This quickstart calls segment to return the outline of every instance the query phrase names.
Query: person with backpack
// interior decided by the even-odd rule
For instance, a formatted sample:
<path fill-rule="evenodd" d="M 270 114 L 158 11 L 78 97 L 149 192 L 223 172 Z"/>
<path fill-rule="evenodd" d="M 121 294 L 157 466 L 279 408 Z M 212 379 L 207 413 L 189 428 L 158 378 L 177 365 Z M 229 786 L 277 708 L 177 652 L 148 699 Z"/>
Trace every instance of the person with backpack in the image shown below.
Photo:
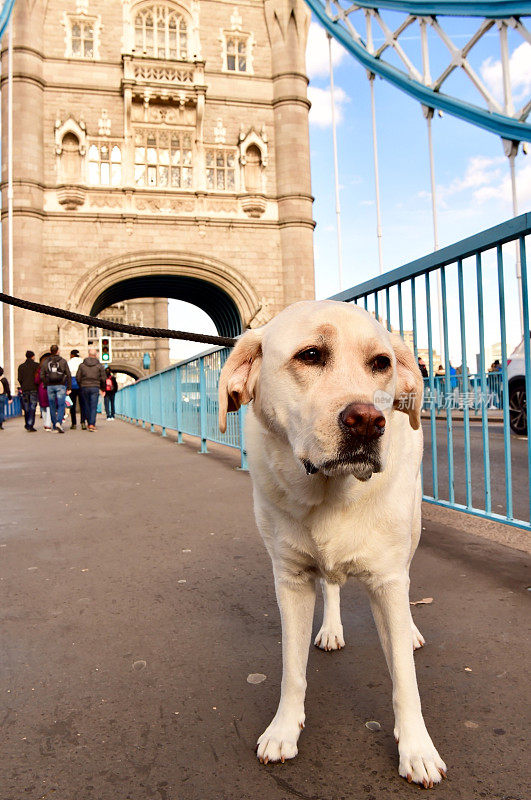
<path fill-rule="evenodd" d="M 104 368 L 97 358 L 97 350 L 94 348 L 89 348 L 88 353 L 88 357 L 83 360 L 76 373 L 76 378 L 81 390 L 82 401 L 88 425 L 88 430 L 91 432 L 97 431 L 95 426 L 98 402 L 100 390 L 105 392 L 105 383 L 106 377 Z"/>
<path fill-rule="evenodd" d="M 35 353 L 30 350 L 26 350 L 26 360 L 18 366 L 18 381 L 20 385 L 21 393 L 21 399 L 25 420 L 25 430 L 29 432 L 36 432 L 35 423 L 35 416 L 38 399 L 38 394 L 35 382 L 35 373 L 37 369 L 35 362 Z"/>
<path fill-rule="evenodd" d="M 3 430 L 3 423 L 5 419 L 6 409 L 7 405 L 12 403 L 13 399 L 11 395 L 10 388 L 7 378 L 3 378 L 4 371 L 2 367 L 0 367 L 0 430 Z"/>
<path fill-rule="evenodd" d="M 107 421 L 113 421 L 115 417 L 115 396 L 118 389 L 117 381 L 110 368 L 108 366 L 105 370 L 106 379 L 105 380 L 105 390 L 104 403 Z"/>
<path fill-rule="evenodd" d="M 65 410 L 66 398 L 71 392 L 71 374 L 65 359 L 60 356 L 58 345 L 53 344 L 50 349 L 51 356 L 45 360 L 41 368 L 41 376 L 43 383 L 46 388 L 48 397 L 51 416 L 52 427 L 59 433 L 65 433 L 62 426 Z"/>
<path fill-rule="evenodd" d="M 72 388 L 70 396 L 72 403 L 70 407 L 71 423 L 71 429 L 76 429 L 77 425 L 76 408 L 76 401 L 79 400 L 79 404 L 81 423 L 81 428 L 86 430 L 86 421 L 79 384 L 76 377 L 77 371 L 83 360 L 81 358 L 79 354 L 79 350 L 75 349 L 70 352 L 70 358 L 67 363 L 71 374 Z"/>

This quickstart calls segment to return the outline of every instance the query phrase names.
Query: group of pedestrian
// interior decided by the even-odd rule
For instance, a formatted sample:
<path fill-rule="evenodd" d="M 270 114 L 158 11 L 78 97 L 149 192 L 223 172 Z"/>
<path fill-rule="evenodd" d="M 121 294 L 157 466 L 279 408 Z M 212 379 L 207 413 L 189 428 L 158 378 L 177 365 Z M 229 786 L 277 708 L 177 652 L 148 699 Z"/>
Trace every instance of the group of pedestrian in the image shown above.
<path fill-rule="evenodd" d="M 35 423 L 37 405 L 40 406 L 45 431 L 64 433 L 63 423 L 67 406 L 70 412 L 71 429 L 77 429 L 77 406 L 79 405 L 81 429 L 96 432 L 96 420 L 99 397 L 103 395 L 107 421 L 115 420 L 115 395 L 118 389 L 117 381 L 110 368 L 104 368 L 100 362 L 95 348 L 89 348 L 88 357 L 82 359 L 77 349 L 72 350 L 68 362 L 60 355 L 58 345 L 54 344 L 36 363 L 33 350 L 26 351 L 26 359 L 18 368 L 18 379 L 26 432 L 36 432 Z M 3 427 L 6 405 L 13 401 L 9 384 L 4 375 L 4 370 L 0 366 L 0 431 Z"/>

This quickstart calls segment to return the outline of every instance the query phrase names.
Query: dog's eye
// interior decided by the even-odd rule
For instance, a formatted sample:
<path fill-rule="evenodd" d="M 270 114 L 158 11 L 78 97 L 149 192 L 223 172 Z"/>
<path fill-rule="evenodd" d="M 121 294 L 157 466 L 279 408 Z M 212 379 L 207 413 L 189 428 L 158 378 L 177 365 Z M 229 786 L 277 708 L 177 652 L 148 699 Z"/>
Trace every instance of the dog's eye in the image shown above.
<path fill-rule="evenodd" d="M 302 361 L 308 364 L 322 364 L 324 361 L 324 353 L 319 349 L 315 347 L 310 347 L 300 352 L 296 355 L 296 359 Z"/>
<path fill-rule="evenodd" d="M 385 355 L 377 355 L 373 360 L 371 365 L 374 372 L 382 372 L 387 370 L 391 365 L 391 361 L 389 357 Z"/>

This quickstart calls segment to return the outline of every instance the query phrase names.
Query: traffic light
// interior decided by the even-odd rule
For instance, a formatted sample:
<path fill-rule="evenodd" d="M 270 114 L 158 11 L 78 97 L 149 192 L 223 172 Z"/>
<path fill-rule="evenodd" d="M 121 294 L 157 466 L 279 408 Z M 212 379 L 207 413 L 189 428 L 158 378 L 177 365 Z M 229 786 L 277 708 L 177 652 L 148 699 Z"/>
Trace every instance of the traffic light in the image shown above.
<path fill-rule="evenodd" d="M 103 363 L 110 363 L 112 360 L 112 354 L 111 341 L 110 337 L 100 337 L 99 344 L 100 342 L 100 361 Z"/>

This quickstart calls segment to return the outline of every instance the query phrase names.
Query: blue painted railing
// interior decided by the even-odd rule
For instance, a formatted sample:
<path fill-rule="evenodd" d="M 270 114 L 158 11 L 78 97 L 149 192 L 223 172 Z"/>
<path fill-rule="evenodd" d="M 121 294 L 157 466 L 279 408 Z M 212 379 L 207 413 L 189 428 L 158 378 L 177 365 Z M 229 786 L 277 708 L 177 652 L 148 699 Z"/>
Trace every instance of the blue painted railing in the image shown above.
<path fill-rule="evenodd" d="M 120 417 L 143 427 L 149 426 L 151 431 L 160 428 L 164 437 L 168 429 L 177 432 L 178 442 L 182 442 L 183 433 L 200 438 L 200 453 L 206 453 L 208 440 L 241 450 L 241 469 L 247 469 L 247 462 L 243 431 L 244 407 L 236 414 L 228 414 L 226 433 L 220 434 L 218 424 L 218 403 L 217 390 L 220 371 L 230 351 L 225 348 L 219 348 L 180 363 L 128 386 L 116 394 L 116 412 Z"/>
<path fill-rule="evenodd" d="M 429 417 L 425 438 L 423 497 L 425 501 L 527 529 L 531 529 L 531 438 L 527 438 L 525 463 L 519 463 L 513 476 L 515 457 L 521 458 L 521 442 L 517 454 L 510 428 L 508 353 L 507 321 L 519 320 L 520 310 L 514 278 L 515 260 L 518 253 L 521 269 L 522 329 L 530 332 L 526 245 L 531 229 L 531 212 L 515 218 L 340 293 L 332 299 L 361 304 L 385 325 L 410 339 L 416 358 L 422 343 L 428 350 L 425 408 Z M 438 365 L 434 361 L 434 308 L 437 316 L 437 283 L 440 287 L 442 312 L 443 378 L 435 375 Z M 485 337 L 488 333 L 491 344 L 499 340 L 501 355 L 501 371 L 487 374 Z M 500 409 L 503 441 L 503 469 L 498 465 L 491 471 L 493 440 L 501 426 L 492 407 Z M 523 336 L 524 357 L 520 373 L 524 379 L 526 398 L 531 397 L 530 335 Z M 481 442 L 472 441 L 470 419 L 472 408 L 476 408 L 481 416 Z M 470 376 L 467 341 L 473 334 L 479 376 Z M 462 374 L 458 377 L 451 372 L 450 351 L 458 355 Z M 437 425 L 438 413 L 444 407 L 445 442 L 440 446 L 441 425 Z M 514 498 L 513 483 L 526 485 Z M 456 406 L 453 401 L 460 394 L 465 401 Z M 482 464 L 477 464 L 479 450 Z M 519 510 L 515 516 L 515 499 Z"/>
<path fill-rule="evenodd" d="M 450 376 L 450 394 L 446 390 L 446 380 L 444 376 L 435 375 L 433 383 L 435 388 L 432 394 L 429 378 L 424 378 L 424 394 L 423 411 L 428 412 L 432 405 L 437 412 L 445 411 L 448 407 L 454 410 L 463 410 L 465 405 L 469 407 L 471 413 L 480 414 L 484 401 L 488 410 L 503 410 L 503 377 L 501 373 L 488 373 L 483 376 L 479 374 L 469 375 L 467 379 L 460 375 Z M 483 386 L 487 388 L 483 393 Z"/>
<path fill-rule="evenodd" d="M 22 414 L 21 399 L 19 396 L 13 396 L 13 401 L 11 404 L 5 403 L 4 414 L 5 418 L 11 418 L 19 416 Z"/>
<path fill-rule="evenodd" d="M 514 461 L 514 438 L 510 432 L 507 362 L 507 316 L 518 318 L 519 310 L 514 281 L 515 242 L 519 246 L 522 280 L 524 330 L 529 330 L 528 290 L 526 260 L 526 238 L 531 232 L 531 214 L 523 215 L 338 294 L 334 299 L 361 304 L 387 327 L 404 335 L 418 358 L 419 346 L 428 351 L 424 402 L 425 446 L 423 500 L 530 530 L 531 488 L 531 443 L 517 442 L 519 463 Z M 242 408 L 238 414 L 229 414 L 227 432 L 222 435 L 218 429 L 217 383 L 228 349 L 217 349 L 146 378 L 120 391 L 116 397 L 117 412 L 122 418 L 152 428 L 177 430 L 179 442 L 184 434 L 200 437 L 200 452 L 206 452 L 208 440 L 240 449 L 242 468 L 246 467 Z M 442 299 L 443 376 L 435 375 L 440 363 L 434 361 L 434 317 L 436 313 L 437 281 L 439 275 Z M 491 344 L 501 340 L 501 372 L 487 373 L 485 328 Z M 531 396 L 530 337 L 524 337 L 524 377 L 527 397 Z M 466 343 L 472 341 L 477 359 L 477 374 L 472 374 L 470 354 Z M 451 368 L 450 352 L 461 362 L 458 375 Z M 528 487 L 513 498 L 513 482 Z M 493 449 L 502 443 L 502 468 Z M 522 464 L 522 447 L 527 447 L 526 463 Z M 505 287 L 513 285 L 506 299 Z M 482 420 L 479 437 L 477 419 Z"/>

